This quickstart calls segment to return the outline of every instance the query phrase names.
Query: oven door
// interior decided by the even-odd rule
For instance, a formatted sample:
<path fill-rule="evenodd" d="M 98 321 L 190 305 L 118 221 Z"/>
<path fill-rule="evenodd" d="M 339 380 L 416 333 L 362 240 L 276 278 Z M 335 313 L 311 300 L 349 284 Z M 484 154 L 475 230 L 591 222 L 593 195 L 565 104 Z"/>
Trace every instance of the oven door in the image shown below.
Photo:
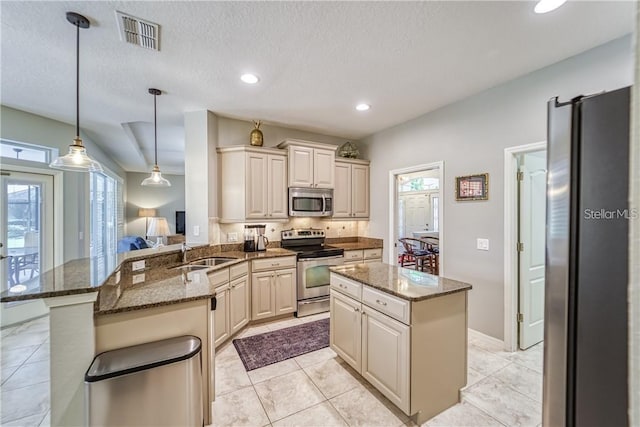
<path fill-rule="evenodd" d="M 344 261 L 344 257 L 340 254 L 339 256 L 299 260 L 297 264 L 297 284 L 298 290 L 296 299 L 300 300 L 329 295 L 329 267 L 342 265 Z"/>

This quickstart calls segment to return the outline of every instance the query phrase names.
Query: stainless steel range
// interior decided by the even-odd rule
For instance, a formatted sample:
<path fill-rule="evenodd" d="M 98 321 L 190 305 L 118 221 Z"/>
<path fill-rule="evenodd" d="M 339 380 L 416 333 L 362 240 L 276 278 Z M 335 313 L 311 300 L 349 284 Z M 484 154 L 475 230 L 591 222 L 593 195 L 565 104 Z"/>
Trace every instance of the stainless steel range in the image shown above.
<path fill-rule="evenodd" d="M 325 231 L 317 229 L 293 229 L 281 231 L 281 247 L 298 253 L 297 254 L 297 318 L 317 313 L 329 311 L 329 267 L 343 264 L 344 250 L 325 245 Z"/>

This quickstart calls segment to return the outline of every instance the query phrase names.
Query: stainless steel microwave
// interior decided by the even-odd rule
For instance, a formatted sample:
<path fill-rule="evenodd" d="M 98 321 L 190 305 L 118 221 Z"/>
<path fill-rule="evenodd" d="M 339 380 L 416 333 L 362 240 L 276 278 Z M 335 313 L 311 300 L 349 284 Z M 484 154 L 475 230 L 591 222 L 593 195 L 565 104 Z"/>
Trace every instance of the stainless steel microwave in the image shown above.
<path fill-rule="evenodd" d="M 289 216 L 294 217 L 324 217 L 333 215 L 333 189 L 289 188 Z"/>

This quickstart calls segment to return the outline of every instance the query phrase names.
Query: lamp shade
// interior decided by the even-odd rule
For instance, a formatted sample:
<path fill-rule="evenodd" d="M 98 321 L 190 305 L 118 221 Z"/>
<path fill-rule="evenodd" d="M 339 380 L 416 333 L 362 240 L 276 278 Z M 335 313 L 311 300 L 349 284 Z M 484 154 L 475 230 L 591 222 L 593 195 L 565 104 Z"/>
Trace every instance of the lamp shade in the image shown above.
<path fill-rule="evenodd" d="M 156 209 L 148 208 L 139 208 L 138 211 L 138 217 L 155 217 L 157 213 L 157 211 Z"/>
<path fill-rule="evenodd" d="M 158 237 L 162 236 L 166 236 L 170 234 L 169 226 L 166 218 L 162 217 L 155 217 L 150 220 L 149 227 L 147 231 L 147 236 L 154 236 Z"/>

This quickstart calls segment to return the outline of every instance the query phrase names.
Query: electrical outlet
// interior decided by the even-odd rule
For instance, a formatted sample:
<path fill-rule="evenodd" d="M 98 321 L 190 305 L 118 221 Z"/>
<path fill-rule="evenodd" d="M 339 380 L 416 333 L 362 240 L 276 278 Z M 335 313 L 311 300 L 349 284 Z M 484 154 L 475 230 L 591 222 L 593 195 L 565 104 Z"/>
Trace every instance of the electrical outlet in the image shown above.
<path fill-rule="evenodd" d="M 135 284 L 141 283 L 145 281 L 145 273 L 143 273 L 139 274 L 133 275 L 132 279 L 132 283 Z"/>
<path fill-rule="evenodd" d="M 195 236 L 199 236 L 200 232 L 200 228 L 199 225 L 195 225 L 194 227 L 193 225 L 193 235 Z"/>
<path fill-rule="evenodd" d="M 136 261 L 132 263 L 132 270 L 135 271 L 141 270 L 145 268 L 145 260 L 139 260 L 141 261 Z"/>
<path fill-rule="evenodd" d="M 477 249 L 480 250 L 488 251 L 489 249 L 489 239 L 478 238 L 477 241 Z"/>
<path fill-rule="evenodd" d="M 118 271 L 116 273 L 115 279 L 115 283 L 118 284 L 120 282 L 121 278 L 121 273 L 122 272 Z"/>
<path fill-rule="evenodd" d="M 238 240 L 238 236 L 237 232 L 230 232 L 232 233 L 228 233 L 227 240 L 229 242 L 237 242 Z"/>

